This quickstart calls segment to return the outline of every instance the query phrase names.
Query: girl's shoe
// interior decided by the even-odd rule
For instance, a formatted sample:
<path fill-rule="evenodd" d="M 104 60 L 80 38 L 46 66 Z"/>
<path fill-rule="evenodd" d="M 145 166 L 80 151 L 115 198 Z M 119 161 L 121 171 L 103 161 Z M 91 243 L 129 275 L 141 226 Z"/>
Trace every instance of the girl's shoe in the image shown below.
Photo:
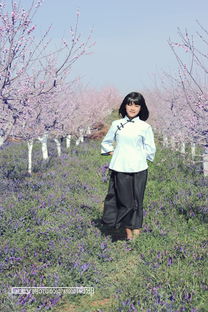
<path fill-rule="evenodd" d="M 133 240 L 133 237 L 132 230 L 127 228 L 125 229 L 126 235 L 127 235 L 126 240 L 129 241 Z"/>
<path fill-rule="evenodd" d="M 141 229 L 135 229 L 134 228 L 133 233 L 134 238 L 139 236 L 141 233 Z"/>

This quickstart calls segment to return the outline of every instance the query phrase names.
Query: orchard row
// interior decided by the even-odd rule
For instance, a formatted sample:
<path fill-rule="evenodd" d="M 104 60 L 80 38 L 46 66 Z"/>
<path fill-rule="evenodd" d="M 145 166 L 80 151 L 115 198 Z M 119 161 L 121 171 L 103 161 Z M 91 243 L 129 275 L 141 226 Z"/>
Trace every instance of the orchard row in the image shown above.
<path fill-rule="evenodd" d="M 54 138 L 58 146 L 60 137 L 66 137 L 70 140 L 71 135 L 76 135 L 78 140 L 92 128 L 93 124 L 103 120 L 108 115 L 121 103 L 121 96 L 115 88 L 111 87 L 95 90 L 83 86 L 79 78 L 73 80 L 71 75 L 74 64 L 82 57 L 89 53 L 93 45 L 91 32 L 84 41 L 78 29 L 79 12 L 77 12 L 75 26 L 69 28 L 69 38 L 61 38 L 58 51 L 53 49 L 49 43 L 48 37 L 50 29 L 46 30 L 41 39 L 37 35 L 33 19 L 40 7 L 42 1 L 33 1 L 29 9 L 23 9 L 20 2 L 11 1 L 10 5 L 5 3 L 0 4 L 0 134 L 0 146 L 10 137 L 27 141 L 30 155 L 34 138 L 42 142 L 44 150 L 44 143 L 48 137 Z M 177 72 L 173 75 L 165 73 L 156 87 L 152 90 L 145 90 L 143 93 L 150 111 L 150 122 L 157 133 L 161 134 L 165 140 L 170 137 L 184 146 L 185 142 L 202 145 L 204 150 L 204 160 L 208 163 L 208 127 L 208 91 L 207 87 L 208 57 L 207 51 L 208 31 L 198 22 L 198 30 L 195 37 L 187 32 L 178 31 L 179 41 L 174 43 L 169 39 L 169 44 L 178 62 Z M 43 158 L 47 159 L 47 152 L 43 153 Z"/>

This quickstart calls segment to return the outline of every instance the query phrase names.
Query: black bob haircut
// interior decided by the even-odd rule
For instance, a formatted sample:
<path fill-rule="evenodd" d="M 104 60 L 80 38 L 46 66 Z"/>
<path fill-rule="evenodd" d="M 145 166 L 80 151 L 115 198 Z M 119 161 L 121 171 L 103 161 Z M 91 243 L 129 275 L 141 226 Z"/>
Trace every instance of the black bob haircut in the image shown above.
<path fill-rule="evenodd" d="M 146 105 L 146 103 L 144 98 L 141 93 L 136 92 L 132 92 L 125 96 L 125 97 L 119 109 L 119 113 L 123 118 L 127 115 L 126 110 L 126 105 L 132 102 L 141 106 L 141 110 L 140 111 L 136 117 L 139 116 L 140 119 L 144 121 L 148 119 L 149 115 L 149 111 Z"/>

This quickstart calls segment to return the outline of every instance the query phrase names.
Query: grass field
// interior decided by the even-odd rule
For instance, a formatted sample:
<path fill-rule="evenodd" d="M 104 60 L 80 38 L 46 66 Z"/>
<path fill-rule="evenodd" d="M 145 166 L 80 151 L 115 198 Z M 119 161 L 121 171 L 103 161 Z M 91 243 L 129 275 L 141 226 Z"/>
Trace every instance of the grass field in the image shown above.
<path fill-rule="evenodd" d="M 144 221 L 142 234 L 133 242 L 126 242 L 123 230 L 116 232 L 102 226 L 100 220 L 102 214 L 103 202 L 108 186 L 108 172 L 107 168 L 110 158 L 100 155 L 100 141 L 88 141 L 78 147 L 74 146 L 68 151 L 63 148 L 62 156 L 57 158 L 54 144 L 49 144 L 50 158 L 49 163 L 42 163 L 39 143 L 35 144 L 33 162 L 33 176 L 27 176 L 27 158 L 26 147 L 23 143 L 6 145 L 1 148 L 0 154 L 1 204 L 0 202 L 1 258 L 0 266 L 1 272 L 1 311 L 10 312 L 28 311 L 81 312 L 144 312 L 174 311 L 201 312 L 208 311 L 207 255 L 208 247 L 207 226 L 208 216 L 207 193 L 208 181 L 192 166 L 187 167 L 180 155 L 169 150 L 161 149 L 157 142 L 157 151 L 154 163 L 149 163 L 149 175 L 144 202 Z M 94 288 L 94 294 L 46 294 L 10 295 L 10 287 L 31 287 L 43 286 L 54 287 L 70 287 L 81 286 Z"/>

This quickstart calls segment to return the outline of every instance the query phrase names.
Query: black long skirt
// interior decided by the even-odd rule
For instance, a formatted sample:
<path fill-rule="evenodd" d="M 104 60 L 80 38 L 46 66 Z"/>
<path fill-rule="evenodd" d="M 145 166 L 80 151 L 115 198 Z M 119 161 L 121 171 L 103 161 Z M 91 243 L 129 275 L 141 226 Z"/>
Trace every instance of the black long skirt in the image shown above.
<path fill-rule="evenodd" d="M 122 227 L 133 229 L 141 228 L 143 223 L 143 201 L 146 185 L 148 173 L 147 169 L 140 172 L 134 173 L 127 173 L 117 172 L 110 169 L 110 176 L 108 192 L 106 197 L 104 201 L 104 209 L 102 219 L 102 223 L 111 227 L 119 228 Z"/>

